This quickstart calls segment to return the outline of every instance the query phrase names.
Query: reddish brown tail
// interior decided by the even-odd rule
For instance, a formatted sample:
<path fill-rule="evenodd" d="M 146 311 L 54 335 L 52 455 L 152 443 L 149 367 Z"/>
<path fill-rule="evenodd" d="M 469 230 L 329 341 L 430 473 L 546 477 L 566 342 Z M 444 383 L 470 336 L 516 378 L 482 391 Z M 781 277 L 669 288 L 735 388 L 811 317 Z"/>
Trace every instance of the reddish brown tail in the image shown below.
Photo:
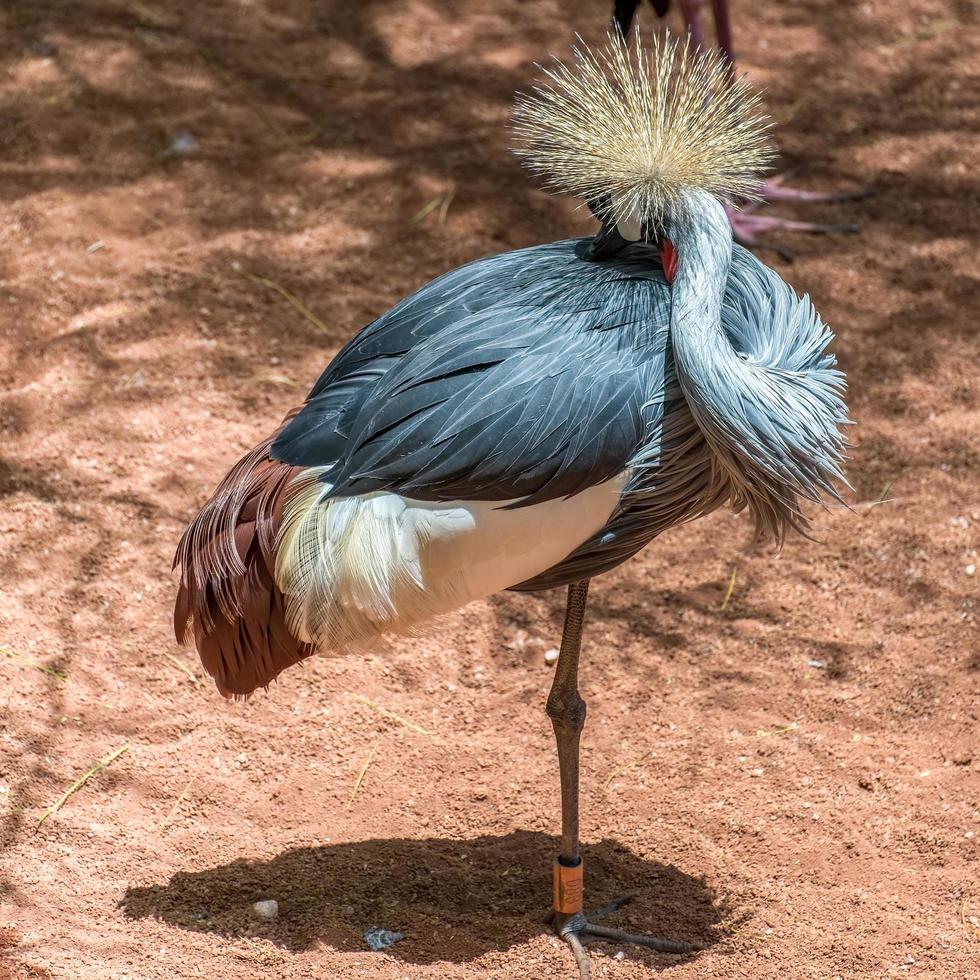
<path fill-rule="evenodd" d="M 275 435 L 255 448 L 234 466 L 186 530 L 176 552 L 174 567 L 180 569 L 180 583 L 174 611 L 174 625 L 178 642 L 189 642 L 191 633 L 203 665 L 224 697 L 246 697 L 260 686 L 266 686 L 285 668 L 311 655 L 315 650 L 292 636 L 286 626 L 283 596 L 274 580 L 276 538 L 284 507 L 294 492 L 294 478 L 301 469 L 270 459 L 269 449 Z"/>

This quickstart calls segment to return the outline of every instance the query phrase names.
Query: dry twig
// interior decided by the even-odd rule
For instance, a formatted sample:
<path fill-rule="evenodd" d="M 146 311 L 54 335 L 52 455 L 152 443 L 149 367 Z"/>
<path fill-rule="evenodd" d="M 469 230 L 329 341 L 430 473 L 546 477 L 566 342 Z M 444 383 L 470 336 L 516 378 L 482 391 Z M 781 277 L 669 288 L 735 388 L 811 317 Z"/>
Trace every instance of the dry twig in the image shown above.
<path fill-rule="evenodd" d="M 410 223 L 415 224 L 420 222 L 433 212 L 437 214 L 437 220 L 440 225 L 445 224 L 450 206 L 455 195 L 455 186 L 450 186 L 448 190 L 437 195 L 428 202 L 410 218 Z"/>
<path fill-rule="evenodd" d="M 759 729 L 755 732 L 755 736 L 761 738 L 761 737 L 780 736 L 799 729 L 798 723 L 793 722 L 784 726 L 778 726 L 770 730 Z"/>
<path fill-rule="evenodd" d="M 186 797 L 197 776 L 192 776 L 183 790 L 173 804 L 165 819 L 157 826 L 159 830 L 165 829 L 170 823 L 177 809 Z"/>
<path fill-rule="evenodd" d="M 52 815 L 58 811 L 71 796 L 85 785 L 91 778 L 129 750 L 128 743 L 106 756 L 94 765 L 73 783 L 52 806 L 48 808 L 38 821 L 36 826 L 35 831 Z"/>
<path fill-rule="evenodd" d="M 0 651 L 8 657 L 15 659 L 37 670 L 55 678 L 64 683 L 68 683 L 68 676 L 29 658 L 17 653 L 13 649 L 6 645 L 1 645 Z"/>
<path fill-rule="evenodd" d="M 726 593 L 721 606 L 721 611 L 725 611 L 729 604 L 731 598 L 733 594 L 736 582 L 737 573 L 737 569 L 733 569 Z"/>
<path fill-rule="evenodd" d="M 188 677 L 195 686 L 199 686 L 200 682 L 198 677 L 183 663 L 178 658 L 166 653 L 163 655 L 169 660 Z"/>
<path fill-rule="evenodd" d="M 365 775 L 370 765 L 374 758 L 381 741 L 380 736 L 375 742 L 367 759 L 359 773 L 350 796 L 347 802 L 347 806 L 350 807 L 361 785 Z"/>
<path fill-rule="evenodd" d="M 608 788 L 614 779 L 628 771 L 639 766 L 649 759 L 655 753 L 651 750 L 645 753 L 639 758 L 614 770 L 605 781 L 603 785 L 604 790 Z"/>
<path fill-rule="evenodd" d="M 350 697 L 355 700 L 364 704 L 380 714 L 415 732 L 432 738 L 433 733 L 389 710 L 379 705 L 372 700 L 362 695 L 355 693 L 351 693 Z"/>
<path fill-rule="evenodd" d="M 329 329 L 326 324 L 309 309 L 301 300 L 278 283 L 269 278 L 255 275 L 245 271 L 241 271 L 241 275 L 252 282 L 269 288 L 287 300 L 300 314 L 321 331 L 327 333 Z"/>

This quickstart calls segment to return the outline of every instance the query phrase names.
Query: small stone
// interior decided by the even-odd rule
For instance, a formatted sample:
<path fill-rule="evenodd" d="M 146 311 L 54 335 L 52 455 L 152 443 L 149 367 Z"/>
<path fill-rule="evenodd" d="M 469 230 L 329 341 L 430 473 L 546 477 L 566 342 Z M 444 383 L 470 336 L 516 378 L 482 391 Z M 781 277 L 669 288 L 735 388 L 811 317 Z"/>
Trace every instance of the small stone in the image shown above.
<path fill-rule="evenodd" d="M 43 58 L 52 58 L 56 56 L 58 52 L 57 46 L 49 41 L 41 39 L 34 42 L 30 45 L 31 52 L 37 56 Z"/>
<path fill-rule="evenodd" d="M 395 944 L 404 938 L 403 934 L 378 927 L 372 927 L 364 932 L 363 937 L 371 950 L 377 952 L 381 951 Z"/>
<path fill-rule="evenodd" d="M 186 156 L 195 153 L 199 148 L 199 143 L 195 136 L 188 129 L 178 129 L 174 135 L 170 144 L 164 152 L 164 156 Z"/>
<path fill-rule="evenodd" d="M 826 662 L 821 660 L 815 659 L 808 660 L 808 665 L 813 668 L 818 669 L 822 669 L 826 667 Z"/>
<path fill-rule="evenodd" d="M 965 571 L 966 575 L 971 576 L 975 575 L 976 571 L 976 566 L 972 563 L 965 566 Z"/>
<path fill-rule="evenodd" d="M 265 900 L 254 903 L 253 907 L 253 912 L 255 917 L 263 921 L 271 922 L 278 918 L 279 911 L 278 902 L 275 900 Z"/>
<path fill-rule="evenodd" d="M 559 658 L 559 650 L 556 648 L 551 648 L 544 652 L 544 661 L 547 666 L 554 666 L 557 662 Z"/>

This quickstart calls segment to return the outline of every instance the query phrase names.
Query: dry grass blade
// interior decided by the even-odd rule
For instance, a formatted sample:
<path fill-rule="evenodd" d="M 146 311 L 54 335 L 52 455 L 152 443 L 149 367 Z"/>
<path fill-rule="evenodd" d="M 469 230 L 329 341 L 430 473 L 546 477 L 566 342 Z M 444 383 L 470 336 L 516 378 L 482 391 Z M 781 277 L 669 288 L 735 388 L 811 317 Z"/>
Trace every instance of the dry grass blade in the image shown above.
<path fill-rule="evenodd" d="M 791 122 L 804 106 L 806 106 L 816 98 L 815 92 L 807 92 L 793 102 L 786 108 L 780 112 L 775 112 L 773 115 L 774 122 L 779 126 L 784 126 Z"/>
<path fill-rule="evenodd" d="M 447 218 L 449 208 L 455 195 L 455 187 L 451 187 L 444 195 L 438 210 L 438 221 L 440 225 L 444 225 Z"/>
<path fill-rule="evenodd" d="M 420 222 L 437 208 L 440 204 L 442 199 L 442 195 L 437 195 L 428 202 L 409 219 L 411 224 L 415 224 Z"/>
<path fill-rule="evenodd" d="M 759 729 L 755 732 L 755 736 L 760 738 L 765 737 L 778 736 L 786 734 L 790 732 L 797 731 L 799 727 L 798 723 L 794 722 L 784 726 L 777 726 L 770 730 Z"/>
<path fill-rule="evenodd" d="M 162 830 L 169 826 L 176 811 L 187 795 L 197 776 L 192 776 L 186 785 L 184 789 L 177 798 L 173 804 L 164 820 L 158 825 L 158 829 Z"/>
<path fill-rule="evenodd" d="M 364 777 L 376 754 L 381 741 L 380 736 L 375 742 L 366 761 L 360 771 L 355 782 L 353 789 L 347 802 L 347 806 L 350 807 L 363 781 Z"/>
<path fill-rule="evenodd" d="M 433 733 L 411 722 L 399 715 L 381 706 L 372 700 L 360 694 L 351 693 L 350 697 L 355 700 L 366 705 L 383 716 L 392 720 L 414 732 L 430 737 L 432 737 Z"/>
<path fill-rule="evenodd" d="M 301 300 L 278 283 L 269 278 L 255 275 L 241 270 L 241 275 L 252 282 L 266 287 L 272 290 L 282 297 L 307 320 L 323 332 L 329 332 L 327 325 L 314 314 Z"/>
<path fill-rule="evenodd" d="M 603 785 L 603 790 L 607 789 L 616 778 L 633 769 L 641 765 L 645 762 L 654 754 L 653 750 L 650 750 L 637 759 L 622 766 L 615 770 L 608 776 Z"/>
<path fill-rule="evenodd" d="M 177 658 L 169 654 L 163 654 L 169 660 L 190 679 L 195 686 L 199 686 L 200 682 L 199 678 L 184 664 Z"/>
<path fill-rule="evenodd" d="M 729 583 L 721 607 L 721 611 L 726 611 L 734 591 L 737 577 L 737 569 L 733 569 Z"/>
<path fill-rule="evenodd" d="M 35 831 L 52 815 L 58 811 L 71 796 L 85 785 L 90 779 L 128 751 L 129 747 L 128 743 L 106 756 L 90 768 L 69 787 L 55 803 L 47 809 L 36 824 Z"/>
<path fill-rule="evenodd" d="M 888 497 L 889 492 L 896 481 L 897 477 L 890 480 L 885 484 L 877 498 L 869 501 L 865 501 L 855 506 L 865 508 L 863 516 L 878 506 L 888 503 L 893 502 L 894 498 Z"/>
<path fill-rule="evenodd" d="M 0 651 L 10 658 L 14 659 L 39 671 L 55 678 L 64 683 L 68 683 L 68 676 L 29 658 L 17 653 L 7 645 L 1 645 Z"/>
<path fill-rule="evenodd" d="M 976 939 L 980 939 L 980 917 L 967 914 L 967 899 L 964 898 L 961 905 L 960 916 L 961 923 L 972 935 Z"/>
<path fill-rule="evenodd" d="M 430 214 L 435 211 L 439 225 L 445 224 L 449 208 L 455 195 L 455 186 L 451 186 L 448 190 L 437 195 L 429 201 L 409 219 L 411 224 L 416 224 L 422 221 Z"/>

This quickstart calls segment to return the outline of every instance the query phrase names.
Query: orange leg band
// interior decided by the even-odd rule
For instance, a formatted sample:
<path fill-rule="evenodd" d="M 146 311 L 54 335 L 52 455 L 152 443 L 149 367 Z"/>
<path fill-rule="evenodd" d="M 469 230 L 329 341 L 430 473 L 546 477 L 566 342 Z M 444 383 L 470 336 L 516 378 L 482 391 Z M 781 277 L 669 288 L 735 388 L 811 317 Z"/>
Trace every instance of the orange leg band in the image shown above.
<path fill-rule="evenodd" d="M 556 859 L 553 865 L 553 903 L 555 912 L 559 914 L 570 915 L 581 913 L 583 909 L 583 878 L 584 864 L 582 860 L 574 867 L 567 867 Z"/>

